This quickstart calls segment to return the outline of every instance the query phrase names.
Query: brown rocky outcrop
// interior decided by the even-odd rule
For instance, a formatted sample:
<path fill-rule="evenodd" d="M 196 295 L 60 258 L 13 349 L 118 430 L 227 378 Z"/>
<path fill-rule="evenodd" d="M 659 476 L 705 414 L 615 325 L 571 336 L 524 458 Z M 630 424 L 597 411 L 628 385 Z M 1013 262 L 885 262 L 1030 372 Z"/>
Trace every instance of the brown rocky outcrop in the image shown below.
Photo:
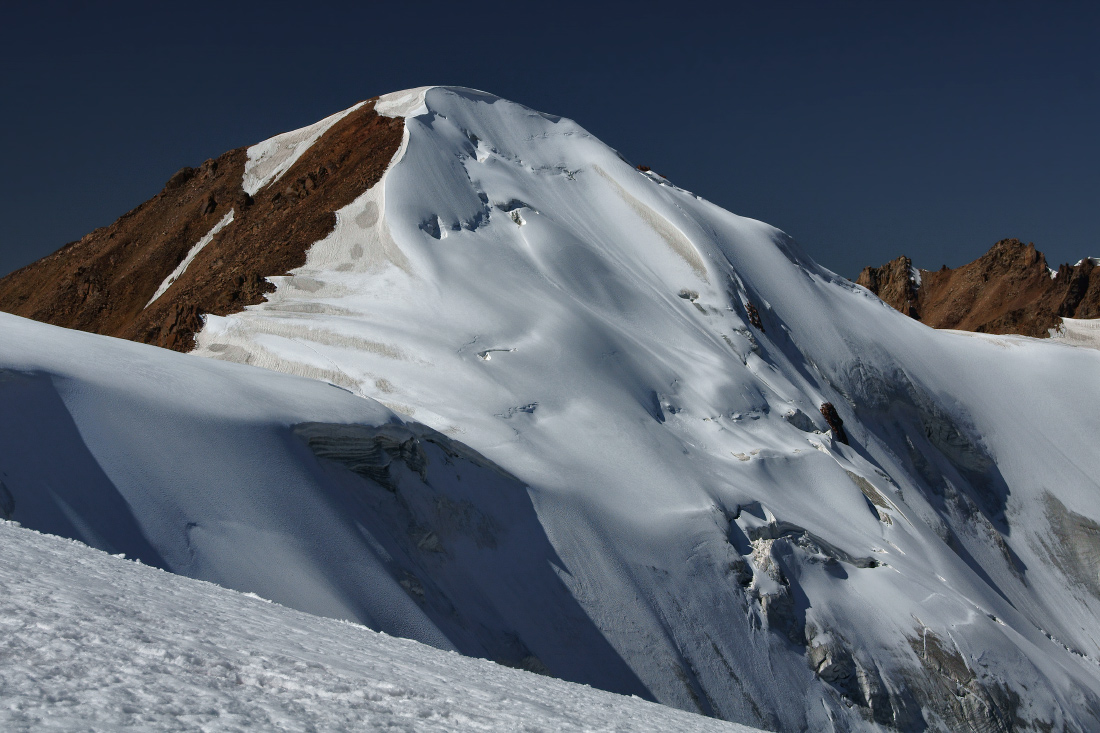
<path fill-rule="evenodd" d="M 135 340 L 181 351 L 190 351 L 204 314 L 225 315 L 263 301 L 264 294 L 275 289 L 265 278 L 280 275 L 304 264 L 307 248 L 333 231 L 337 211 L 379 181 L 401 142 L 404 119 L 378 116 L 371 101 L 337 122 L 279 179 L 250 196 L 241 188 L 247 154 L 244 148 L 233 150 L 196 168 L 184 168 L 172 176 L 160 193 L 113 223 L 0 280 L 0 310 L 52 324 Z M 232 210 L 234 219 L 220 230 L 161 297 L 149 304 L 155 293 L 195 244 Z"/>
<path fill-rule="evenodd" d="M 843 421 L 839 415 L 834 405 L 829 402 L 821 403 L 820 410 L 821 414 L 825 419 L 835 439 L 839 442 L 848 445 L 848 439 L 843 428 Z"/>
<path fill-rule="evenodd" d="M 859 275 L 857 283 L 866 287 L 894 308 L 933 327 L 1001 334 L 1018 334 L 1045 338 L 1051 329 L 1059 326 L 1061 317 L 1082 318 L 1100 318 L 1100 269 L 1088 258 L 1075 265 L 1062 264 L 1053 278 L 1044 256 L 1031 244 L 1026 245 L 1014 238 L 998 241 L 982 258 L 955 269 L 944 267 L 937 271 L 914 270 L 908 257 L 900 257 L 878 268 L 867 267 Z M 915 281 L 914 272 L 919 275 L 919 284 Z"/>
<path fill-rule="evenodd" d="M 912 277 L 913 267 L 912 262 L 908 257 L 902 256 L 877 268 L 867 267 L 860 274 L 857 282 L 878 295 L 882 300 L 901 312 L 915 318 L 919 318 L 916 309 L 917 287 Z"/>

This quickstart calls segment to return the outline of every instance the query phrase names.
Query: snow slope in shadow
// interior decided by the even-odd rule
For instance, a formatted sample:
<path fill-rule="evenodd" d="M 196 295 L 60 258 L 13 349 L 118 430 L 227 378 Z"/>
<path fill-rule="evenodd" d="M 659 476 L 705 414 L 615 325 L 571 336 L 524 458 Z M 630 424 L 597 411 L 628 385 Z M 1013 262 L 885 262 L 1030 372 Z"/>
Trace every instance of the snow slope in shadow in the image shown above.
<path fill-rule="evenodd" d="M 0 434 L 0 472 L 13 510 L 7 514 L 29 527 L 65 536 L 178 573 L 262 596 L 302 611 L 359 622 L 389 633 L 628 694 L 652 697 L 569 593 L 563 579 L 571 570 L 555 553 L 537 519 L 525 485 L 472 450 L 425 427 L 404 421 L 382 406 L 327 384 L 45 325 L 3 314 L 0 395 L 4 397 Z"/>
<path fill-rule="evenodd" d="M 586 731 L 672 731 L 752 733 L 751 729 L 450 653 L 348 624 L 301 613 L 260 599 L 107 556 L 86 546 L 0 522 L 0 629 L 0 686 L 5 691 L 0 724 L 5 731 L 149 730 L 236 730 L 253 727 L 291 731 L 334 730 L 498 731 L 505 730 Z"/>

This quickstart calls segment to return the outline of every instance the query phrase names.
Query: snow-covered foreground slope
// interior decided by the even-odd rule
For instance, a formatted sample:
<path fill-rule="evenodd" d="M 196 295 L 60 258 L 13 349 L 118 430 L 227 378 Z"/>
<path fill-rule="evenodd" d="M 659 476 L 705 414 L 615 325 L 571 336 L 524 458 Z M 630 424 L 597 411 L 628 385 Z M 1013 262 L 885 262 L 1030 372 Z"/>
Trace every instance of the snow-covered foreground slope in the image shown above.
<path fill-rule="evenodd" d="M 20 522 L 320 614 L 360 620 L 376 629 L 695 711 L 775 730 L 1091 730 L 1100 727 L 1100 451 L 1100 352 L 1037 340 L 932 331 L 808 260 L 782 231 L 722 210 L 654 174 L 638 171 L 575 123 L 467 89 L 430 88 L 382 98 L 377 111 L 406 117 L 404 143 L 380 182 L 338 213 L 336 227 L 262 305 L 205 322 L 197 353 L 310 377 L 315 381 L 0 318 L 0 452 L 1 505 Z M 821 409 L 828 402 L 843 420 L 847 444 L 830 434 Z M 262 185 L 271 171 L 248 169 L 244 185 Z M 288 137 L 300 147 L 325 141 L 308 131 Z M 373 399 L 420 422 L 401 420 Z"/>
<path fill-rule="evenodd" d="M 214 586 L 115 558 L 80 544 L 0 523 L 0 728 L 6 731 L 130 730 L 441 731 L 722 731 L 752 733 L 747 728 L 433 649 L 420 643 L 386 636 L 355 625 L 309 615 Z"/>

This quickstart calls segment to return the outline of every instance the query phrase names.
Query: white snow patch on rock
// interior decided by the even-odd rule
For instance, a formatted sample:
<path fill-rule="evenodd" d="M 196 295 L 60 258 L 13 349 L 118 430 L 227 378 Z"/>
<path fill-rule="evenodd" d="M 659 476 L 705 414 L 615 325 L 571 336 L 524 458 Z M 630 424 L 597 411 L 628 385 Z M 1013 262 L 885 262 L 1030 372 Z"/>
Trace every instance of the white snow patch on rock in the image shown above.
<path fill-rule="evenodd" d="M 275 136 L 248 149 L 242 187 L 250 196 L 254 196 L 259 190 L 280 179 L 308 149 L 328 130 L 347 115 L 363 106 L 364 102 L 360 102 L 347 109 L 327 117 L 320 121 L 302 128 Z"/>
<path fill-rule="evenodd" d="M 185 257 L 178 265 L 173 272 L 166 277 L 145 307 L 149 306 L 165 293 L 172 284 L 182 276 L 190 264 L 203 248 L 209 244 L 218 233 L 233 221 L 235 210 L 230 210 L 220 221 L 191 248 Z"/>
<path fill-rule="evenodd" d="M 6 731 L 165 730 L 335 730 L 497 731 L 514 730 L 754 733 L 752 729 L 443 651 L 347 623 L 301 613 L 260 599 L 107 555 L 74 541 L 48 536 L 0 520 L 0 656 L 6 661 L 0 667 L 0 727 Z"/>

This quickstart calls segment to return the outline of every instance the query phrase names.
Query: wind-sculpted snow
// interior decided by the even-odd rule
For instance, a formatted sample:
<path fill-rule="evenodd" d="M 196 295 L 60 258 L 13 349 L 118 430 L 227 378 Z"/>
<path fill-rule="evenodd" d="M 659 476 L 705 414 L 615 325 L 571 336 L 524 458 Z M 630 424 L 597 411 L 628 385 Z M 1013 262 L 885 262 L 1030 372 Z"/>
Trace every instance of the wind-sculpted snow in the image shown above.
<path fill-rule="evenodd" d="M 0 526 L 0 630 L 0 687 L 3 691 L 0 726 L 5 731 L 143 730 L 148 731 L 235 731 L 245 729 L 293 731 L 608 731 L 682 731 L 752 733 L 750 729 L 457 655 L 348 624 L 300 613 L 262 600 L 111 557 L 74 542 L 45 536 L 2 522 Z"/>
<path fill-rule="evenodd" d="M 1059 328 L 1053 330 L 1051 335 L 1052 339 L 1078 346 L 1100 349 L 1100 320 L 1094 319 L 1076 319 L 1063 317 Z"/>
<path fill-rule="evenodd" d="M 470 90 L 434 88 L 398 97 L 407 116 L 403 148 L 381 182 L 342 212 L 334 234 L 313 246 L 305 264 L 262 304 L 227 318 L 210 318 L 198 341 L 202 355 L 227 355 L 284 371 L 329 370 L 344 384 L 465 442 L 531 487 L 538 519 L 570 572 L 562 577 L 589 617 L 657 699 L 683 708 L 782 730 L 863 727 L 1005 730 L 1100 725 L 1100 647 L 1095 636 L 1100 600 L 1076 574 L 1063 514 L 1048 510 L 1054 495 L 1076 516 L 1096 520 L 1100 455 L 1091 446 L 1100 425 L 1097 353 L 1028 340 L 935 332 L 885 307 L 868 293 L 810 262 L 786 235 L 762 223 L 737 217 L 626 161 L 575 123 Z M 834 404 L 851 445 L 833 440 L 819 409 Z"/>
<path fill-rule="evenodd" d="M 262 495 L 236 539 L 275 554 L 313 534 L 271 536 L 271 522 L 355 525 L 369 536 L 373 561 L 347 551 L 307 567 L 337 585 L 369 566 L 377 586 L 353 578 L 356 602 L 306 609 L 351 617 L 418 639 L 523 665 L 618 690 L 642 689 L 665 704 L 775 730 L 1070 730 L 1100 727 L 1100 599 L 1087 569 L 1097 548 L 1080 544 L 1100 522 L 1100 455 L 1092 444 L 1100 429 L 1100 352 L 1030 339 L 932 331 L 808 260 L 782 231 L 726 212 L 650 172 L 639 171 L 575 123 L 468 89 L 432 88 L 380 99 L 383 114 L 407 114 L 402 147 L 380 182 L 338 213 L 336 226 L 263 303 L 227 317 L 208 316 L 196 353 L 330 381 L 414 418 L 433 433 L 369 432 L 395 419 L 353 407 L 335 387 L 315 386 L 326 400 L 304 400 L 277 435 L 319 460 L 288 478 L 264 473 L 278 499 Z M 318 481 L 357 497 L 300 505 Z M 217 579 L 239 588 L 271 571 L 267 562 Z M 502 515 L 517 522 L 509 544 L 487 547 Z M 551 661 L 542 650 L 550 638 L 575 641 Z M 465 461 L 452 482 L 434 478 L 448 460 Z M 394 470 L 402 477 L 397 495 L 386 490 Z M 847 435 L 835 440 L 825 414 Z M 442 436 L 463 446 L 452 458 Z M 467 544 L 447 546 L 449 531 Z M 446 485 L 445 502 L 430 489 Z"/>

